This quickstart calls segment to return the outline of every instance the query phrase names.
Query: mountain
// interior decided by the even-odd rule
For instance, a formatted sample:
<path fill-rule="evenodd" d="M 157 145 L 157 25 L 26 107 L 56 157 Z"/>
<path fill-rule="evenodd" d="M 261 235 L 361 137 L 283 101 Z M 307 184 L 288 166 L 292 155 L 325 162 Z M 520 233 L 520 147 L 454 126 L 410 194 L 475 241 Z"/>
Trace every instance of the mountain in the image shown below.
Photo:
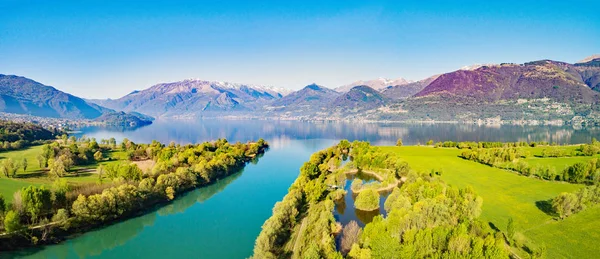
<path fill-rule="evenodd" d="M 352 111 L 365 110 L 376 109 L 383 106 L 387 104 L 390 100 L 378 91 L 368 86 L 364 85 L 354 87 L 349 91 L 338 97 L 329 105 L 333 109 L 345 111 Z"/>
<path fill-rule="evenodd" d="M 600 60 L 600 54 L 596 54 L 585 58 L 583 60 L 576 62 L 579 63 L 587 63 L 591 61 L 598 60 L 596 61 Z"/>
<path fill-rule="evenodd" d="M 393 99 L 404 99 L 412 96 L 416 94 L 422 90 L 441 75 L 434 75 L 434 76 L 421 80 L 414 82 L 404 84 L 396 85 L 389 86 L 381 91 L 386 97 Z"/>
<path fill-rule="evenodd" d="M 292 93 L 280 99 L 273 102 L 267 109 L 273 111 L 281 111 L 292 112 L 298 114 L 317 112 L 321 112 L 337 97 L 341 95 L 341 94 L 333 90 L 315 84 L 311 84 L 298 91 Z"/>
<path fill-rule="evenodd" d="M 574 64 L 576 70 L 581 76 L 584 83 L 594 90 L 600 92 L 600 54 L 598 58 L 587 58 L 585 62 L 578 63 Z"/>
<path fill-rule="evenodd" d="M 338 92 L 343 93 L 350 91 L 353 87 L 358 86 L 368 86 L 374 89 L 378 90 L 382 90 L 390 86 L 399 85 L 403 85 L 413 82 L 403 78 L 393 79 L 379 78 L 377 79 L 364 81 L 360 80 L 347 85 L 341 86 L 334 89 Z"/>
<path fill-rule="evenodd" d="M 579 69 L 575 66 L 566 63 L 547 60 L 542 60 L 521 65 L 511 64 L 484 66 L 474 70 L 460 70 L 442 75 L 414 96 L 419 97 L 435 95 L 440 95 L 466 97 L 481 101 L 494 102 L 492 101 L 544 98 L 549 98 L 555 101 L 564 102 L 593 103 L 598 97 L 598 93 L 593 91 L 585 82 L 581 74 L 590 69 Z"/>
<path fill-rule="evenodd" d="M 92 119 L 100 116 L 107 110 L 94 104 L 90 104 L 78 97 L 60 91 L 51 86 L 47 86 L 27 78 L 13 75 L 4 75 L 0 74 L 0 111 L 9 113 L 26 114 L 43 117 L 63 118 L 74 119 Z"/>
<path fill-rule="evenodd" d="M 153 119 L 141 114 L 131 114 L 119 113 L 96 104 L 88 102 L 81 98 L 65 93 L 50 86 L 47 86 L 30 79 L 23 77 L 11 75 L 4 75 L 0 74 L 0 111 L 8 113 L 23 114 L 40 117 L 60 118 L 69 119 L 88 119 L 110 124 L 146 125 L 152 123 Z"/>
<path fill-rule="evenodd" d="M 421 120 L 454 121 L 486 119 L 519 121 L 526 120 L 549 121 L 557 120 L 568 121 L 578 116 L 595 123 L 600 121 L 600 95 L 597 84 L 599 72 L 598 68 L 587 64 L 576 64 L 547 60 L 543 60 L 520 64 L 509 64 L 487 65 L 471 70 L 459 70 L 441 75 L 414 96 L 389 105 L 386 110 L 375 115 L 373 119 L 404 120 Z"/>
<path fill-rule="evenodd" d="M 198 116 L 204 114 L 222 114 L 234 111 L 243 111 L 250 112 L 262 109 L 265 104 L 280 99 L 291 92 L 282 88 L 221 82 L 207 81 L 196 79 L 190 79 L 182 81 L 158 84 L 144 90 L 134 92 L 115 100 L 91 100 L 96 103 L 117 110 L 139 112 L 159 117 L 179 116 L 184 115 Z"/>

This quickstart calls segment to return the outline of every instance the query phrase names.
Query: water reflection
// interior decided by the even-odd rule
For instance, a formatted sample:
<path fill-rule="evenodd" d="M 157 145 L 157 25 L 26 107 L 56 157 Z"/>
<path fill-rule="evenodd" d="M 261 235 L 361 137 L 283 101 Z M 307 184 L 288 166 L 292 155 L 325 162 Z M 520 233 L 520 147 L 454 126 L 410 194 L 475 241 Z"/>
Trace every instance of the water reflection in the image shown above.
<path fill-rule="evenodd" d="M 261 138 L 269 140 L 273 146 L 285 146 L 292 140 L 321 139 L 334 139 L 367 140 L 376 145 L 394 144 L 398 138 L 402 138 L 407 145 L 425 144 L 430 139 L 437 141 L 449 140 L 460 141 L 541 141 L 555 142 L 562 144 L 589 142 L 592 137 L 600 137 L 600 128 L 575 128 L 567 126 L 516 126 L 512 125 L 492 126 L 469 124 L 413 124 L 391 123 L 361 123 L 327 122 L 281 121 L 247 120 L 211 120 L 189 121 L 155 121 L 152 125 L 129 131 L 116 132 L 112 129 L 89 127 L 81 129 L 82 134 L 100 139 L 113 137 L 120 139 L 127 137 L 136 142 L 149 142 L 153 140 L 158 140 L 163 142 L 192 143 L 200 142 L 222 138 L 226 138 L 230 141 L 240 141 L 244 142 Z"/>
<path fill-rule="evenodd" d="M 231 183 L 242 175 L 242 170 L 232 175 L 217 181 L 214 184 L 185 193 L 173 202 L 163 207 L 158 206 L 154 212 L 148 213 L 141 216 L 117 223 L 108 227 L 84 234 L 76 239 L 69 240 L 64 244 L 44 247 L 41 249 L 22 251 L 8 256 L 8 258 L 15 258 L 24 256 L 27 258 L 47 258 L 48 255 L 53 255 L 49 258 L 66 258 L 74 254 L 80 258 L 99 256 L 105 251 L 125 244 L 136 237 L 140 233 L 148 226 L 153 226 L 158 218 L 176 214 L 183 213 L 188 209 L 198 203 L 202 203 L 223 190 Z M 31 255 L 42 251 L 43 250 L 48 250 L 35 256 Z"/>

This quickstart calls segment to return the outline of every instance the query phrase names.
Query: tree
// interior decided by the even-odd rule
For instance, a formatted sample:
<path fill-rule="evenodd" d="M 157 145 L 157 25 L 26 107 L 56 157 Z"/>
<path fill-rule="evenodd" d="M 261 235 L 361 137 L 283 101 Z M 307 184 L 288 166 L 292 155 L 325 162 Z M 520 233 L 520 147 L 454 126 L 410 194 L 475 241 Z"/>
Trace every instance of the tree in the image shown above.
<path fill-rule="evenodd" d="M 42 156 L 47 160 L 54 157 L 55 155 L 54 149 L 48 144 L 46 144 L 42 146 Z"/>
<path fill-rule="evenodd" d="M 340 251 L 341 251 L 343 255 L 349 253 L 352 248 L 353 244 L 354 244 L 358 243 L 361 232 L 362 234 L 362 229 L 359 227 L 357 222 L 353 220 L 352 220 L 343 228 L 342 235 Z"/>
<path fill-rule="evenodd" d="M 427 141 L 426 145 L 430 146 L 433 145 L 434 141 L 431 139 Z"/>
<path fill-rule="evenodd" d="M 101 151 L 96 151 L 94 154 L 94 159 L 98 162 L 99 162 L 103 159 L 103 155 Z"/>
<path fill-rule="evenodd" d="M 21 197 L 24 209 L 30 216 L 33 223 L 41 216 L 51 211 L 52 205 L 52 195 L 51 191 L 47 189 L 43 186 L 39 187 L 30 186 L 24 187 L 21 191 Z"/>
<path fill-rule="evenodd" d="M 49 162 L 48 161 L 50 171 L 49 171 L 51 176 L 59 177 L 63 177 L 66 173 L 66 171 L 64 165 L 60 157 L 57 159 L 50 159 Z"/>
<path fill-rule="evenodd" d="M 48 159 L 43 155 L 41 154 L 37 156 L 36 159 L 38 162 L 40 168 L 46 168 L 48 165 Z"/>
<path fill-rule="evenodd" d="M 60 155 L 57 161 L 59 161 L 60 160 L 63 165 L 63 166 L 66 171 L 70 171 L 72 166 L 74 165 L 74 162 L 69 155 L 65 154 L 61 155 Z"/>
<path fill-rule="evenodd" d="M 54 201 L 55 207 L 61 208 L 66 207 L 67 203 L 67 196 L 66 196 L 70 188 L 66 179 L 56 179 L 52 185 L 52 189 L 54 193 Z"/>
<path fill-rule="evenodd" d="M 5 159 L 0 166 L 0 169 L 6 177 L 15 177 L 16 175 L 16 171 L 17 169 L 15 163 L 12 158 L 7 158 L 9 159 Z"/>
<path fill-rule="evenodd" d="M 92 141 L 88 144 L 88 148 L 92 150 L 98 150 L 100 148 L 98 144 L 94 139 L 93 141 Z"/>
<path fill-rule="evenodd" d="M 116 141 L 114 137 L 112 137 L 108 140 L 108 144 L 113 148 L 116 148 Z"/>
<path fill-rule="evenodd" d="M 20 222 L 20 218 L 17 212 L 11 210 L 6 213 L 6 214 L 4 218 L 4 227 L 6 231 L 8 233 L 20 230 L 22 229 L 22 226 Z"/>
<path fill-rule="evenodd" d="M 21 161 L 21 166 L 23 169 L 23 173 L 25 173 L 27 169 L 28 165 L 28 161 L 27 158 L 23 158 L 22 163 Z"/>
<path fill-rule="evenodd" d="M 3 196 L 0 193 L 0 219 L 2 215 L 4 215 L 5 212 L 7 208 L 6 204 L 7 205 L 5 200 Z"/>
<path fill-rule="evenodd" d="M 510 241 L 511 243 L 514 238 L 515 230 L 514 222 L 512 217 L 510 217 L 508 218 L 507 229 L 507 238 L 509 239 L 509 243 Z"/>
<path fill-rule="evenodd" d="M 402 146 L 403 144 L 403 142 L 401 138 L 399 138 L 396 143 L 396 146 Z"/>
<path fill-rule="evenodd" d="M 175 197 L 175 192 L 173 188 L 173 187 L 168 186 L 165 190 L 166 197 L 170 200 L 173 200 Z"/>
<path fill-rule="evenodd" d="M 105 170 L 103 165 L 100 165 L 97 169 L 99 183 L 102 184 L 102 178 L 104 174 Z"/>
<path fill-rule="evenodd" d="M 563 219 L 571 215 L 573 212 L 577 204 L 577 198 L 575 194 L 562 192 L 560 195 L 553 199 L 552 204 L 552 206 L 555 212 L 559 214 L 560 218 Z"/>

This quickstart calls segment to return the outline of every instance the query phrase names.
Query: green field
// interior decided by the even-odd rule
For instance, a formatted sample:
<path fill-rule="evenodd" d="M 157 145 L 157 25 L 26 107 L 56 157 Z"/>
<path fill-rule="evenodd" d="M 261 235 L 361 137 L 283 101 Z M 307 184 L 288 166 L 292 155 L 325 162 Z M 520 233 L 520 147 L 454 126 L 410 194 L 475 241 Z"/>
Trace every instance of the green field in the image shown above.
<path fill-rule="evenodd" d="M 526 243 L 532 243 L 535 245 L 547 245 L 548 258 L 590 258 L 597 250 L 595 243 L 600 242 L 600 209 L 595 208 L 584 211 L 563 221 L 556 221 L 553 217 L 542 210 L 547 201 L 562 192 L 572 192 L 582 187 L 581 185 L 558 182 L 545 181 L 519 175 L 515 173 L 495 168 L 459 158 L 461 150 L 453 148 L 440 148 L 408 146 L 406 147 L 381 147 L 387 151 L 397 153 L 410 164 L 411 168 L 427 172 L 434 170 L 441 170 L 443 180 L 450 184 L 462 187 L 471 185 L 484 200 L 482 218 L 489 221 L 501 230 L 505 231 L 509 216 L 513 218 L 516 224 L 518 233 L 526 238 Z M 579 159 L 579 157 L 568 159 Z M 541 148 L 531 148 L 536 150 Z"/>
<path fill-rule="evenodd" d="M 574 157 L 568 157 L 548 158 L 530 157 L 523 160 L 531 166 L 541 166 L 545 165 L 547 166 L 554 167 L 557 173 L 561 172 L 566 168 L 576 163 L 589 161 L 593 157 L 578 156 Z"/>
<path fill-rule="evenodd" d="M 42 145 L 25 148 L 21 150 L 13 151 L 0 152 L 0 162 L 5 159 L 11 158 L 16 162 L 20 163 L 25 157 L 29 163 L 27 169 L 24 173 L 22 168 L 18 169 L 16 178 L 7 178 L 3 175 L 0 175 L 0 193 L 10 202 L 13 198 L 13 193 L 29 185 L 42 185 L 51 186 L 54 180 L 47 176 L 47 169 L 41 169 L 36 158 L 42 151 Z M 127 159 L 126 153 L 121 151 L 113 151 L 115 152 L 106 153 L 105 157 L 113 158 L 109 161 L 104 161 L 99 163 L 82 166 L 74 166 L 71 171 L 78 171 L 78 173 L 65 176 L 64 177 L 70 184 L 93 183 L 98 182 L 98 176 L 95 169 L 101 164 L 105 165 L 113 163 L 118 163 Z"/>

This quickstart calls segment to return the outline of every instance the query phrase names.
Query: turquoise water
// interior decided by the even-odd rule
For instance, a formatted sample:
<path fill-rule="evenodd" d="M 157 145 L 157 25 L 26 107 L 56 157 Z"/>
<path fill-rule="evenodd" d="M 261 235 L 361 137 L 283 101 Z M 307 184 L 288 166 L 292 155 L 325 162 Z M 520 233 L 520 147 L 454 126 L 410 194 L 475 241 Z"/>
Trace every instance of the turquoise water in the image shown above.
<path fill-rule="evenodd" d="M 368 140 L 377 145 L 394 144 L 397 138 L 403 138 L 405 144 L 425 143 L 430 138 L 435 140 L 506 141 L 554 141 L 562 143 L 578 143 L 590 141 L 592 137 L 600 138 L 600 129 L 575 129 L 568 127 L 522 127 L 518 126 L 486 127 L 474 125 L 430 125 L 318 123 L 307 122 L 237 121 L 160 122 L 131 131 L 100 128 L 87 128 L 82 130 L 82 134 L 99 139 L 113 137 L 119 140 L 126 137 L 136 142 L 147 143 L 154 139 L 164 142 L 190 143 L 225 138 L 231 141 L 246 141 L 264 138 L 272 144 L 270 150 L 255 164 L 250 164 L 242 171 L 205 188 L 198 189 L 176 199 L 173 203 L 143 216 L 127 220 L 74 238 L 60 244 L 8 254 L 0 254 L 0 257 L 55 258 L 245 258 L 251 255 L 255 239 L 263 223 L 271 214 L 271 210 L 276 202 L 281 200 L 298 174 L 300 166 L 316 151 L 328 147 L 340 139 L 354 139 Z M 368 217 L 359 214 L 362 220 L 368 221 Z M 340 217 L 340 222 L 353 219 Z"/>
<path fill-rule="evenodd" d="M 296 177 L 299 167 L 313 152 L 327 147 L 333 144 L 333 140 L 317 140 L 305 141 L 291 140 L 284 146 L 274 146 L 255 164 L 248 164 L 244 170 L 226 178 L 213 185 L 190 192 L 176 199 L 173 203 L 154 212 L 91 232 L 58 245 L 48 246 L 40 250 L 28 250 L 19 255 L 31 258 L 164 258 L 166 254 L 173 258 L 245 258 L 251 255 L 255 238 L 259 234 L 261 225 L 271 214 L 271 209 L 276 201 L 281 200 Z"/>

